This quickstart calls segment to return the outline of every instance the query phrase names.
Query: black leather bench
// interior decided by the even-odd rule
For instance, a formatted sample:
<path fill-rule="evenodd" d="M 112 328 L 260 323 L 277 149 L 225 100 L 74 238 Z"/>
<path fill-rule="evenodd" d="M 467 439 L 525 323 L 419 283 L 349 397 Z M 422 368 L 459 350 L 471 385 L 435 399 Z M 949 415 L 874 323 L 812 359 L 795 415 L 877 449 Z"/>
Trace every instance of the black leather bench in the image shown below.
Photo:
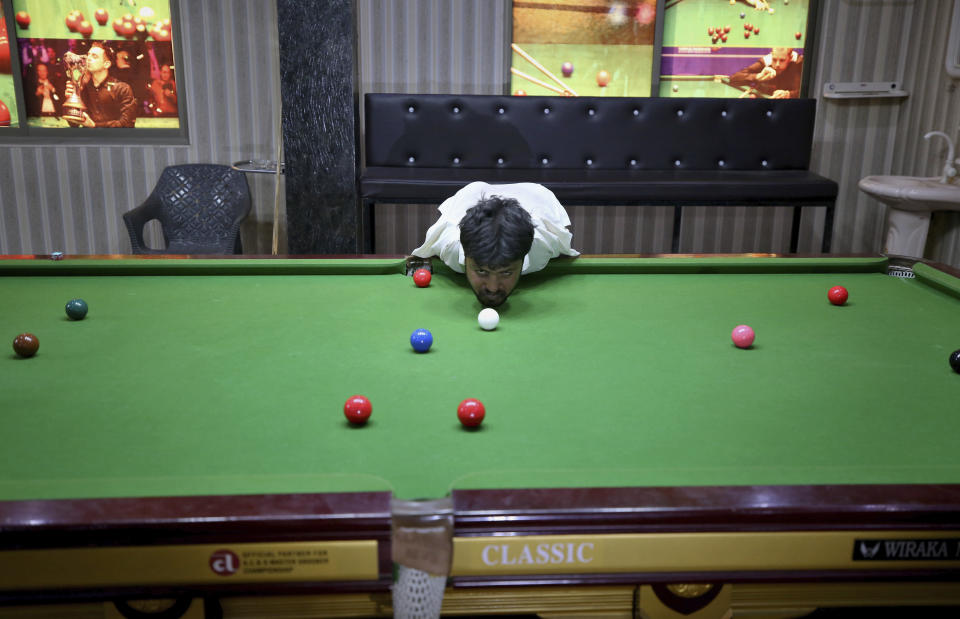
<path fill-rule="evenodd" d="M 790 251 L 797 251 L 802 206 L 826 207 L 822 252 L 830 251 L 834 209 L 838 190 L 837 183 L 809 170 L 816 104 L 814 99 L 777 100 L 757 99 L 550 97 L 522 97 L 479 95 L 366 94 L 365 99 L 365 166 L 359 181 L 365 251 L 374 251 L 373 220 L 375 203 L 438 204 L 472 181 L 496 183 L 534 182 L 545 185 L 566 205 L 674 205 L 673 252 L 678 252 L 683 206 L 794 206 Z"/>

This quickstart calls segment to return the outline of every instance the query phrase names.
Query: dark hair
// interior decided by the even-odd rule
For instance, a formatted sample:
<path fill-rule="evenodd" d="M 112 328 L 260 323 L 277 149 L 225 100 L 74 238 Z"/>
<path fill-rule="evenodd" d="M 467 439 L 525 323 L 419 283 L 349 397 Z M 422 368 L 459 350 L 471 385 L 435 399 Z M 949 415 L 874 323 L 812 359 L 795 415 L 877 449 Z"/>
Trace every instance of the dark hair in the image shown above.
<path fill-rule="evenodd" d="M 481 197 L 475 206 L 469 208 L 459 225 L 461 243 L 465 256 L 471 258 L 479 265 L 489 267 L 501 267 L 521 259 L 529 252 L 534 236 L 534 225 L 530 216 L 520 205 L 516 199 L 497 196 Z"/>

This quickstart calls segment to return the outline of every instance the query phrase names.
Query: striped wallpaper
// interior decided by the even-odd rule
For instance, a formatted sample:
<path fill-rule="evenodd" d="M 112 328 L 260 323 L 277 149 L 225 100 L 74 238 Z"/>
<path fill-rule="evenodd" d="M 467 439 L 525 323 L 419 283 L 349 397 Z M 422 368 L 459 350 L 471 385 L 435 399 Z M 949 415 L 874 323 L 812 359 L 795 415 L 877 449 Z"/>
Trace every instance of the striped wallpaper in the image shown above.
<path fill-rule="evenodd" d="M 110 253 L 131 251 L 119 216 L 146 197 L 164 165 L 183 162 L 229 163 L 238 159 L 271 158 L 274 148 L 273 116 L 278 111 L 276 9 L 269 0 L 180 0 L 184 62 L 178 77 L 185 82 L 191 131 L 190 147 L 0 146 L 0 253 L 42 253 L 59 250 L 75 253 Z M 812 168 L 841 183 L 833 245 L 836 252 L 877 252 L 883 247 L 884 207 L 857 190 L 857 180 L 868 174 L 938 175 L 945 153 L 944 144 L 924 141 L 923 134 L 934 129 L 960 135 L 957 83 L 945 73 L 944 62 L 953 0 L 822 0 L 810 93 L 820 99 Z M 357 0 L 360 92 L 394 92 L 499 94 L 506 80 L 510 1 L 506 0 Z M 789 212 L 783 209 L 688 209 L 680 249 L 699 252 L 786 251 L 789 237 Z M 570 207 L 576 246 L 586 252 L 663 252 L 669 248 L 672 220 L 670 209 L 630 207 Z M 376 215 L 379 253 L 404 253 L 416 245 L 436 215 L 434 205 L 382 205 Z M 250 174 L 255 211 L 243 232 L 246 253 L 269 253 L 273 203 L 273 176 Z M 825 82 L 887 81 L 902 82 L 908 98 L 843 100 L 819 98 Z M 960 215 L 936 215 L 925 256 L 960 267 Z M 809 208 L 803 223 L 800 251 L 813 252 L 819 245 L 823 214 Z"/>
<path fill-rule="evenodd" d="M 279 108 L 276 4 L 263 0 L 180 0 L 181 42 L 185 60 L 178 63 L 177 78 L 184 89 L 190 133 L 190 146 L 23 146 L 0 144 L 0 253 L 48 253 L 55 251 L 84 254 L 129 253 L 132 247 L 120 216 L 146 199 L 164 166 L 182 163 L 230 163 L 245 159 L 271 159 L 275 148 L 274 115 Z M 270 253 L 275 177 L 262 174 L 248 174 L 255 211 L 242 232 L 246 253 Z M 151 246 L 162 246 L 158 226 L 148 227 Z"/>

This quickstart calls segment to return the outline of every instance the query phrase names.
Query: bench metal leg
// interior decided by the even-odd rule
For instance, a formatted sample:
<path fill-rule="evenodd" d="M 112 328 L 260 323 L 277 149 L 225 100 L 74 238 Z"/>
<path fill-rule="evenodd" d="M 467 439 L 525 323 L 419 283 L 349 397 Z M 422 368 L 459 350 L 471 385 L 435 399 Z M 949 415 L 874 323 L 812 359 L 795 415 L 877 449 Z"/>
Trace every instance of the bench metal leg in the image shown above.
<path fill-rule="evenodd" d="M 822 246 L 822 253 L 830 253 L 831 249 L 832 237 L 834 218 L 835 203 L 830 203 L 826 208 Z"/>
<path fill-rule="evenodd" d="M 361 253 L 370 254 L 375 253 L 375 236 L 374 223 L 375 201 L 365 199 L 361 201 L 361 211 L 360 215 L 361 227 Z"/>
<path fill-rule="evenodd" d="M 671 246 L 671 253 L 679 253 L 681 228 L 682 216 L 682 207 L 676 204 L 674 207 L 673 228 Z"/>
<path fill-rule="evenodd" d="M 797 253 L 802 212 L 802 206 L 794 206 L 793 209 L 790 244 L 790 253 Z"/>

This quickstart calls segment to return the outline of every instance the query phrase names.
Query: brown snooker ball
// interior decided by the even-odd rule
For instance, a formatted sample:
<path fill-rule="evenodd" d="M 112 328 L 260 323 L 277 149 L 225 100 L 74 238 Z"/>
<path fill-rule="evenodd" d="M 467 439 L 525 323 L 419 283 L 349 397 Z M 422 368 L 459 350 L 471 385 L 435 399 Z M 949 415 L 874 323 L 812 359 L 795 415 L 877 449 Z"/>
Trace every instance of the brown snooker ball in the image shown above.
<path fill-rule="evenodd" d="M 39 348 L 39 339 L 34 335 L 30 333 L 22 333 L 15 338 L 13 344 L 14 351 L 19 357 L 28 358 L 34 356 L 37 352 Z"/>

